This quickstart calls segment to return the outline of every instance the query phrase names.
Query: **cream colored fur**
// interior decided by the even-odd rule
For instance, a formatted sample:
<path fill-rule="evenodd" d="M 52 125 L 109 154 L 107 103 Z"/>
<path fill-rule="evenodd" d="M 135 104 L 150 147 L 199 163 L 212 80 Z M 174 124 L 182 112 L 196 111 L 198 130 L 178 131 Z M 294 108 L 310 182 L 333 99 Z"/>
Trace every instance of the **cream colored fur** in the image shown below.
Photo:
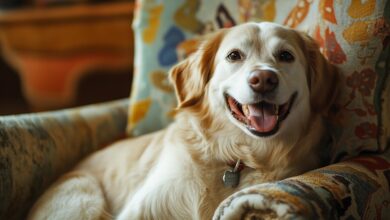
<path fill-rule="evenodd" d="M 254 184 L 283 179 L 320 166 L 318 144 L 325 131 L 322 118 L 327 116 L 329 106 L 334 96 L 334 86 L 337 81 L 336 70 L 325 61 L 313 40 L 301 33 L 272 23 L 251 23 L 221 31 L 208 37 L 197 52 L 171 70 L 171 79 L 175 87 L 179 103 L 175 122 L 162 131 L 136 138 L 123 140 L 88 157 L 71 172 L 60 179 L 39 199 L 30 212 L 29 219 L 168 219 L 211 219 L 216 208 L 221 201 L 236 191 Z M 282 123 L 277 133 L 268 137 L 258 137 L 249 132 L 245 127 L 233 118 L 225 103 L 224 92 L 228 92 L 242 103 L 249 102 L 253 99 L 253 93 L 248 86 L 246 80 L 249 70 L 257 68 L 273 69 L 277 74 L 280 82 L 274 101 L 278 103 L 286 102 L 293 92 L 297 92 L 297 97 L 288 116 Z M 247 166 L 242 170 L 239 187 L 234 188 L 223 187 L 222 176 L 224 171 L 230 168 L 228 164 L 239 159 Z M 239 64 L 226 63 L 226 54 L 233 48 L 238 48 L 247 54 L 245 60 Z M 295 55 L 295 61 L 291 63 L 279 63 L 273 55 L 282 48 L 287 49 Z"/>

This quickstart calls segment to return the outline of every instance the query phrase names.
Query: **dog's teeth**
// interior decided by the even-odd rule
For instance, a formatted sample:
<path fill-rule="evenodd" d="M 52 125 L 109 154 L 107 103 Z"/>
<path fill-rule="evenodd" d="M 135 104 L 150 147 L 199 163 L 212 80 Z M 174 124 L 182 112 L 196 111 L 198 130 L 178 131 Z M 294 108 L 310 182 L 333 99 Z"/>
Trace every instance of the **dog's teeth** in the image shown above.
<path fill-rule="evenodd" d="M 249 109 L 248 105 L 242 105 L 243 112 L 245 116 L 249 115 Z"/>

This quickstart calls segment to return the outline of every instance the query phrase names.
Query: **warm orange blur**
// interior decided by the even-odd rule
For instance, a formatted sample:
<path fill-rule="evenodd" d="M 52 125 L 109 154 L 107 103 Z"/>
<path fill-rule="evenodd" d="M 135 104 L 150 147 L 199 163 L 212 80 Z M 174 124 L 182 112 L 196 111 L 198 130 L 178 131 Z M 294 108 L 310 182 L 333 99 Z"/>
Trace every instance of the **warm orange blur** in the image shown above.
<path fill-rule="evenodd" d="M 81 0 L 48 0 L 24 1 L 18 0 L 5 3 L 0 1 L 0 115 L 58 109 L 128 97 L 130 91 L 131 77 L 133 65 L 133 36 L 131 26 L 134 2 L 130 0 L 105 1 Z M 58 2 L 65 2 L 68 4 L 54 4 Z"/>

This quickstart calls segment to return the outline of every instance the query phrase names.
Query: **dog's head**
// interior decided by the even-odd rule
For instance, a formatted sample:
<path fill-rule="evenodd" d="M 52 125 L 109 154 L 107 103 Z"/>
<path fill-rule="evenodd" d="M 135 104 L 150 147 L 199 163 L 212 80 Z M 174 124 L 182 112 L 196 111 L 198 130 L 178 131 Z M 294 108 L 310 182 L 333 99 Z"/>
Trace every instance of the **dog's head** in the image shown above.
<path fill-rule="evenodd" d="M 196 114 L 203 116 L 204 121 L 227 120 L 250 136 L 257 138 L 272 138 L 287 133 L 296 132 L 308 123 L 313 114 L 326 115 L 335 95 L 335 84 L 337 80 L 336 70 L 332 65 L 328 64 L 320 52 L 316 43 L 305 34 L 273 23 L 251 23 L 242 25 L 229 29 L 222 30 L 207 38 L 198 51 L 172 69 L 171 78 L 175 86 L 179 109 L 189 110 Z"/>

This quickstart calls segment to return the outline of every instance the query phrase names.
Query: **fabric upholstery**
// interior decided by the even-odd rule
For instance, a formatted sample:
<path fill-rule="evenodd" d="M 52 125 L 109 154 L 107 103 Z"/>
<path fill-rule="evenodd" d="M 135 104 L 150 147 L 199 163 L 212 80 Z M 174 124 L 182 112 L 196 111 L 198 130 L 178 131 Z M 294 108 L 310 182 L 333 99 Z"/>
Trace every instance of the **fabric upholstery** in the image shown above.
<path fill-rule="evenodd" d="M 226 198 L 215 212 L 214 219 L 252 219 L 268 217 L 276 219 L 389 219 L 390 183 L 390 153 L 382 153 L 389 143 L 389 118 L 390 110 L 388 78 L 389 72 L 389 0 L 339 1 L 329 0 L 311 1 L 307 0 L 287 1 L 278 0 L 202 1 L 193 0 L 159 1 L 138 1 L 137 15 L 134 24 L 136 39 L 136 69 L 131 102 L 128 131 L 135 135 L 159 129 L 169 123 L 171 109 L 175 106 L 172 88 L 168 84 L 166 76 L 168 69 L 192 50 L 193 37 L 224 27 L 228 27 L 242 22 L 268 20 L 307 30 L 319 43 L 329 60 L 339 66 L 344 75 L 343 90 L 339 103 L 340 116 L 335 122 L 337 135 L 332 157 L 337 163 L 288 179 L 252 186 Z M 31 203 L 49 183 L 83 156 L 120 136 L 125 128 L 126 111 L 127 105 L 125 101 L 79 110 L 64 111 L 39 115 L 0 117 L 0 219 L 13 219 L 21 217 Z M 360 153 L 365 155 L 352 157 Z"/>
<path fill-rule="evenodd" d="M 253 186 L 245 189 L 231 196 L 220 205 L 215 214 L 214 219 L 250 219 L 254 217 L 261 217 L 268 216 L 277 219 L 390 219 L 390 209 L 387 204 L 389 201 L 389 187 L 390 161 L 388 156 L 370 156 L 358 157 L 348 161 L 335 164 L 295 177 L 273 183 L 269 183 Z"/>
<path fill-rule="evenodd" d="M 219 1 L 179 0 L 175 1 L 138 1 L 138 11 L 133 25 L 135 34 L 136 46 L 135 76 L 133 88 L 131 95 L 131 105 L 128 130 L 129 134 L 138 135 L 160 129 L 168 124 L 172 120 L 171 111 L 175 104 L 174 93 L 167 80 L 167 72 L 179 59 L 185 57 L 194 37 L 226 27 L 249 21 L 272 21 L 307 32 L 316 39 L 323 53 L 329 61 L 339 67 L 343 76 L 341 96 L 337 103 L 338 116 L 333 122 L 336 139 L 332 151 L 333 160 L 337 161 L 343 158 L 355 156 L 364 151 L 383 152 L 389 137 L 388 133 L 380 132 L 386 127 L 381 120 L 383 95 L 384 81 L 387 75 L 384 67 L 389 63 L 389 54 L 386 48 L 389 37 L 390 30 L 388 13 L 384 13 L 389 6 L 389 1 L 384 0 L 378 1 L 369 0 L 362 3 L 358 1 L 351 2 L 327 0 L 315 1 L 301 0 L 288 2 L 275 0 L 263 1 Z"/>
<path fill-rule="evenodd" d="M 191 52 L 196 37 L 223 27 L 228 27 L 248 21 L 272 21 L 305 31 L 316 40 L 327 59 L 338 67 L 343 75 L 341 92 L 334 109 L 338 116 L 331 122 L 331 128 L 335 135 L 331 150 L 333 164 L 296 177 L 276 182 L 257 185 L 241 191 L 227 198 L 216 211 L 214 219 L 260 219 L 267 217 L 278 219 L 338 219 L 388 219 L 390 211 L 388 204 L 390 200 L 389 185 L 389 154 L 384 154 L 389 144 L 390 130 L 389 126 L 390 102 L 389 76 L 390 58 L 390 0 L 345 1 L 323 0 L 318 1 L 304 0 L 287 1 L 279 0 L 200 1 L 196 0 L 160 1 L 139 1 L 136 18 L 133 25 L 136 42 L 136 73 L 131 98 L 131 104 L 128 129 L 129 134 L 138 135 L 162 128 L 172 120 L 170 112 L 175 105 L 172 88 L 168 86 L 167 75 L 169 68 Z"/>
<path fill-rule="evenodd" d="M 94 151 L 120 138 L 124 138 L 127 118 L 128 99 L 108 103 L 100 104 L 75 109 L 43 113 L 0 117 L 0 219 L 23 219 L 28 209 L 41 193 L 60 175 L 75 165 L 80 159 Z"/>

